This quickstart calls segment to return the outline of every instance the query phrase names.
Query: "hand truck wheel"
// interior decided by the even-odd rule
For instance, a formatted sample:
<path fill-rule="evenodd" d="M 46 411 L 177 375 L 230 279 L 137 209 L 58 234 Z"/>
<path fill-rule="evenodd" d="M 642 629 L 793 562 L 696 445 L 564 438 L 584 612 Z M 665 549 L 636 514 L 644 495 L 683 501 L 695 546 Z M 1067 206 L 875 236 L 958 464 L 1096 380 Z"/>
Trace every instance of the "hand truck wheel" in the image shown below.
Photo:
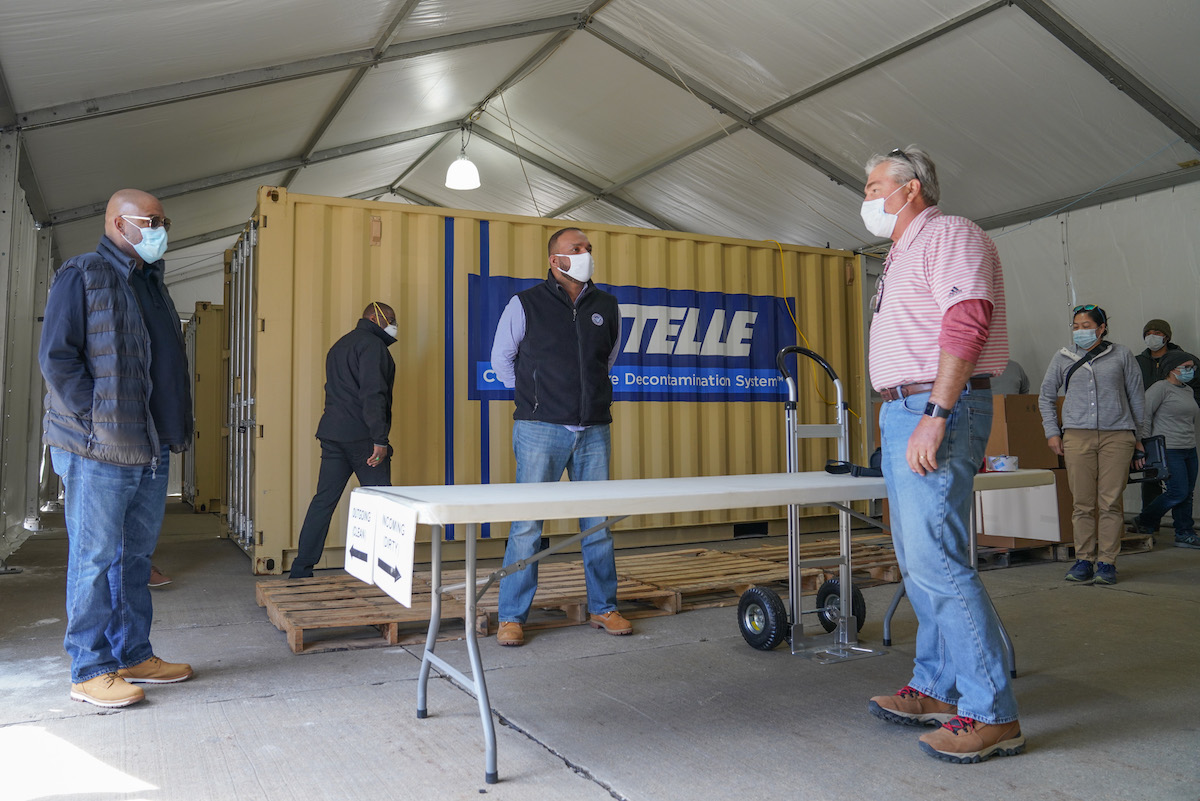
<path fill-rule="evenodd" d="M 826 632 L 832 632 L 837 628 L 837 624 L 840 613 L 841 595 L 841 588 L 839 579 L 828 579 L 818 590 L 815 602 L 818 620 Z M 866 617 L 866 607 L 865 600 L 859 589 L 851 585 L 851 599 L 852 615 L 856 620 L 857 626 L 856 631 L 861 631 Z"/>
<path fill-rule="evenodd" d="M 778 594 L 767 588 L 754 586 L 744 592 L 740 598 L 738 608 L 739 627 L 746 642 L 753 648 L 766 651 L 773 650 L 784 641 L 790 629 L 785 606 Z"/>

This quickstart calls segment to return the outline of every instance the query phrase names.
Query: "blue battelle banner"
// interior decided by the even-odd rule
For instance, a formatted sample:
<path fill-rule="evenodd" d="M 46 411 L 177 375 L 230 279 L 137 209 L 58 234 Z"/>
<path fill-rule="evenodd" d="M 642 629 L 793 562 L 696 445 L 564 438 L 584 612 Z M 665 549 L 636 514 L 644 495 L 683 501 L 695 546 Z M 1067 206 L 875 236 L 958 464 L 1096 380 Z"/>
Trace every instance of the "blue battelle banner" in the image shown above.
<path fill-rule="evenodd" d="M 779 349 L 796 343 L 795 329 L 783 297 L 597 284 L 617 297 L 622 315 L 621 351 L 611 372 L 615 401 L 783 401 L 787 390 L 774 362 Z M 469 400 L 512 400 L 513 392 L 497 381 L 489 359 L 499 317 L 513 295 L 546 279 L 468 276 L 468 357 L 472 367 L 468 383 Z"/>

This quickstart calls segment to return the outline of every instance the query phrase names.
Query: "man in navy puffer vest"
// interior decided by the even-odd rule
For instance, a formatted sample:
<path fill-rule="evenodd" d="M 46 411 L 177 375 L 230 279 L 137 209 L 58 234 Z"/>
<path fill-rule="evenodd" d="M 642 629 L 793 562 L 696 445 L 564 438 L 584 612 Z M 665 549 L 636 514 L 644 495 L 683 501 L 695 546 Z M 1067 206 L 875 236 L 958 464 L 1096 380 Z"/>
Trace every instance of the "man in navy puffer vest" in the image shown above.
<path fill-rule="evenodd" d="M 517 483 L 559 481 L 565 469 L 571 480 L 604 480 L 609 477 L 612 388 L 609 373 L 620 347 L 621 321 L 617 298 L 593 285 L 592 244 L 581 230 L 569 227 L 553 234 L 548 241 L 549 273 L 545 281 L 514 296 L 502 314 L 493 344 L 491 362 L 498 378 L 506 387 L 516 387 L 513 438 Z M 616 609 L 617 580 L 612 538 L 608 528 L 600 528 L 581 541 L 591 626 L 614 635 L 630 635 L 632 626 Z M 504 578 L 500 584 L 497 642 L 507 647 L 524 644 L 524 628 L 537 585 L 537 562 Z M 506 566 L 534 556 L 540 543 L 543 521 L 524 521 L 511 524 L 504 562 Z M 603 522 L 603 518 L 580 519 L 581 532 Z"/>
<path fill-rule="evenodd" d="M 193 428 L 189 375 L 179 316 L 162 280 L 169 222 L 158 199 L 142 191 L 128 189 L 116 192 L 107 203 L 104 234 L 95 251 L 72 258 L 59 269 L 49 290 L 38 360 L 48 388 L 43 438 L 50 447 L 54 470 L 63 480 L 69 545 L 66 588 L 67 631 L 63 644 L 71 659 L 71 699 L 106 707 L 123 707 L 145 698 L 137 683 L 162 684 L 180 682 L 193 676 L 190 665 L 165 662 L 155 655 L 149 640 L 153 609 L 148 585 L 153 554 L 164 515 L 170 453 L 188 449 Z"/>

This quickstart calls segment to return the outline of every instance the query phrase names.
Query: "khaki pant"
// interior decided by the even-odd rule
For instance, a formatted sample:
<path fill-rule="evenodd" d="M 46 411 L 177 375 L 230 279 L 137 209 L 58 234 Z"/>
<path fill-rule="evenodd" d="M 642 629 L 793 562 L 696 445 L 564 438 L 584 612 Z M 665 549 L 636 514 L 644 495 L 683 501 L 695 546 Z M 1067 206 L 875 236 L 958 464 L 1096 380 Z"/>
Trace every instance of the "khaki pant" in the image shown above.
<path fill-rule="evenodd" d="M 1135 446 L 1135 435 L 1131 430 L 1109 431 L 1070 429 L 1063 433 L 1063 446 L 1068 482 L 1074 501 L 1072 518 L 1076 559 L 1115 565 L 1124 526 L 1122 496 L 1128 481 L 1130 465 Z"/>

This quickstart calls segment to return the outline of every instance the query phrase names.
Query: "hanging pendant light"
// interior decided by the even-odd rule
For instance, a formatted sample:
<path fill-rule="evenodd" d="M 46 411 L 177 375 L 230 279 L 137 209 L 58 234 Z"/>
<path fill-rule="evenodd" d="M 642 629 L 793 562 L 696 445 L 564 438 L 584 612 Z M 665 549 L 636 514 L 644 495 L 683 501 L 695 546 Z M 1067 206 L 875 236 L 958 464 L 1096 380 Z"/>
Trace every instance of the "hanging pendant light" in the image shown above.
<path fill-rule="evenodd" d="M 448 168 L 445 181 L 445 186 L 450 189 L 459 190 L 469 190 L 477 188 L 481 185 L 478 169 L 469 159 L 466 154 L 466 146 L 468 139 L 468 131 L 465 126 L 462 130 L 462 140 L 459 158 L 454 161 Z"/>

